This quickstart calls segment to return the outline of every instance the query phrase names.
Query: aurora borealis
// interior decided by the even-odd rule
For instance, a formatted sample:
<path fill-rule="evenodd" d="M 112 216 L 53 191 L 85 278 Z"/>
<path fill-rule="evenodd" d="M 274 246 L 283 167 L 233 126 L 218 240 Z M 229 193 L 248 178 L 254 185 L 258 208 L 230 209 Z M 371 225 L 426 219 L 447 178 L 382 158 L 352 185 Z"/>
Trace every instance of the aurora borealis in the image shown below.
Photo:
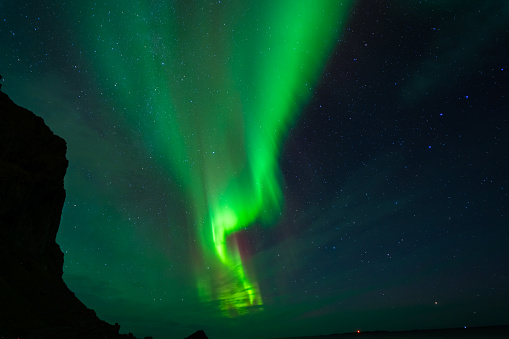
<path fill-rule="evenodd" d="M 57 240 L 65 254 L 64 280 L 82 301 L 106 321 L 121 324 L 121 331 L 143 336 L 182 338 L 201 328 L 212 338 L 260 338 L 337 333 L 359 329 L 384 330 L 495 325 L 503 323 L 508 293 L 507 250 L 508 123 L 507 116 L 507 16 L 509 9 L 505 1 L 472 1 L 465 7 L 461 1 L 395 1 L 389 4 L 376 1 L 139 1 L 59 2 L 43 0 L 33 4 L 25 2 L 0 3 L 0 71 L 5 91 L 14 101 L 42 116 L 53 131 L 67 141 L 69 166 L 65 181 L 67 196 Z"/>
<path fill-rule="evenodd" d="M 281 178 L 278 161 L 282 141 L 300 108 L 307 100 L 331 51 L 348 8 L 347 4 L 329 1 L 318 4 L 308 1 L 294 3 L 281 1 L 276 3 L 268 2 L 250 6 L 239 4 L 189 4 L 173 10 L 178 13 L 177 20 L 162 20 L 173 16 L 169 9 L 151 8 L 140 3 L 112 11 L 108 3 L 91 8 L 89 12 L 76 14 L 76 20 L 83 23 L 84 30 L 91 32 L 88 50 L 94 51 L 91 61 L 94 71 L 109 79 L 104 92 L 113 84 L 112 99 L 115 104 L 129 103 L 129 107 L 136 107 L 140 97 L 150 106 L 150 111 L 125 109 L 126 118 L 139 127 L 142 141 L 151 145 L 175 181 L 182 185 L 190 211 L 190 220 L 184 227 L 196 233 L 202 252 L 196 255 L 194 266 L 199 294 L 206 301 L 220 300 L 220 309 L 229 312 L 246 312 L 245 307 L 263 304 L 256 282 L 249 278 L 243 267 L 235 233 L 258 222 L 272 224 L 282 205 Z M 227 25 L 218 17 L 234 18 Z M 146 93 L 147 87 L 155 91 Z"/>

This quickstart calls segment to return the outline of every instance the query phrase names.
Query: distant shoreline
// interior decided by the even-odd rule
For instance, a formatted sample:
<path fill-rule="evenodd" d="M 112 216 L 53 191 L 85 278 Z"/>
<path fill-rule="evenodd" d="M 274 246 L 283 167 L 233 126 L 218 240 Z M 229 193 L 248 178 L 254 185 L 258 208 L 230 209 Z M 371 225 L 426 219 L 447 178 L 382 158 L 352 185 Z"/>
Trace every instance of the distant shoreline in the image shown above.
<path fill-rule="evenodd" d="M 438 329 L 418 330 L 396 331 L 365 331 L 336 334 L 310 336 L 294 337 L 266 338 L 269 339 L 326 339 L 349 338 L 357 337 L 358 338 L 405 338 L 421 338 L 419 339 L 432 338 L 438 339 L 445 338 L 509 338 L 509 325 L 502 325 L 500 326 L 488 326 L 474 327 L 456 328 Z"/>

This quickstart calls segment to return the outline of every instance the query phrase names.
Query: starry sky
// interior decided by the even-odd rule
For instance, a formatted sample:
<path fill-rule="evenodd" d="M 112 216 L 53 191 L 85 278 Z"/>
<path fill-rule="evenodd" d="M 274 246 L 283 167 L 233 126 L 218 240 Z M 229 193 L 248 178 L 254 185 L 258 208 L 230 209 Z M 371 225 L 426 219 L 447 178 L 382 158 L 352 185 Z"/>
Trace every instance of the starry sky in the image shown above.
<path fill-rule="evenodd" d="M 67 194 L 57 241 L 65 255 L 64 280 L 73 292 L 104 321 L 121 324 L 121 332 L 144 336 L 182 338 L 202 328 L 210 338 L 261 338 L 338 333 L 359 330 L 399 330 L 507 324 L 509 289 L 509 218 L 507 209 L 509 185 L 509 78 L 509 6 L 506 1 L 412 1 L 404 0 L 382 1 L 167 1 L 43 1 L 0 1 L 0 72 L 4 91 L 18 104 L 35 112 L 68 144 L 69 167 L 64 181 Z"/>

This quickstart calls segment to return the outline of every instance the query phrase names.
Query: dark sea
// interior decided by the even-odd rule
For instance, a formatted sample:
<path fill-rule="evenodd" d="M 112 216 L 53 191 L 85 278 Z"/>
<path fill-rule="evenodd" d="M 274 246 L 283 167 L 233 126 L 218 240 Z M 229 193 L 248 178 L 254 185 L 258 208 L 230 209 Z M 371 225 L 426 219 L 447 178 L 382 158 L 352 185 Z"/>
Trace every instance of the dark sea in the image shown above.
<path fill-rule="evenodd" d="M 364 339 L 411 339 L 415 338 L 422 339 L 465 339 L 502 338 L 509 339 L 509 326 L 493 326 L 491 327 L 480 327 L 466 328 L 448 329 L 426 330 L 391 332 L 379 331 L 369 332 L 349 333 L 325 335 L 313 336 L 278 338 L 280 339 L 351 339 L 355 338 Z"/>

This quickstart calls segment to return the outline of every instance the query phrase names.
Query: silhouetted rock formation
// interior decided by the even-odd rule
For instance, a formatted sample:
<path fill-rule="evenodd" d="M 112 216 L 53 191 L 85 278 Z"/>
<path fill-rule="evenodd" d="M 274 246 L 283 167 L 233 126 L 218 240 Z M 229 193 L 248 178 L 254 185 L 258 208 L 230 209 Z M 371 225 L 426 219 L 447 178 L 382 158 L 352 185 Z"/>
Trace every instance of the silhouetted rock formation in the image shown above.
<path fill-rule="evenodd" d="M 190 336 L 185 338 L 186 339 L 208 339 L 208 338 L 204 332 L 203 330 L 200 330 L 194 333 Z"/>
<path fill-rule="evenodd" d="M 63 254 L 55 241 L 65 197 L 64 178 L 68 162 L 66 158 L 66 142 L 51 132 L 42 119 L 31 112 L 14 104 L 6 94 L 0 91 L 0 292 L 0 336 L 14 336 L 24 338 L 110 338 L 128 337 L 118 334 L 119 326 L 111 325 L 97 318 L 96 314 L 79 301 L 62 280 L 63 268 Z"/>

